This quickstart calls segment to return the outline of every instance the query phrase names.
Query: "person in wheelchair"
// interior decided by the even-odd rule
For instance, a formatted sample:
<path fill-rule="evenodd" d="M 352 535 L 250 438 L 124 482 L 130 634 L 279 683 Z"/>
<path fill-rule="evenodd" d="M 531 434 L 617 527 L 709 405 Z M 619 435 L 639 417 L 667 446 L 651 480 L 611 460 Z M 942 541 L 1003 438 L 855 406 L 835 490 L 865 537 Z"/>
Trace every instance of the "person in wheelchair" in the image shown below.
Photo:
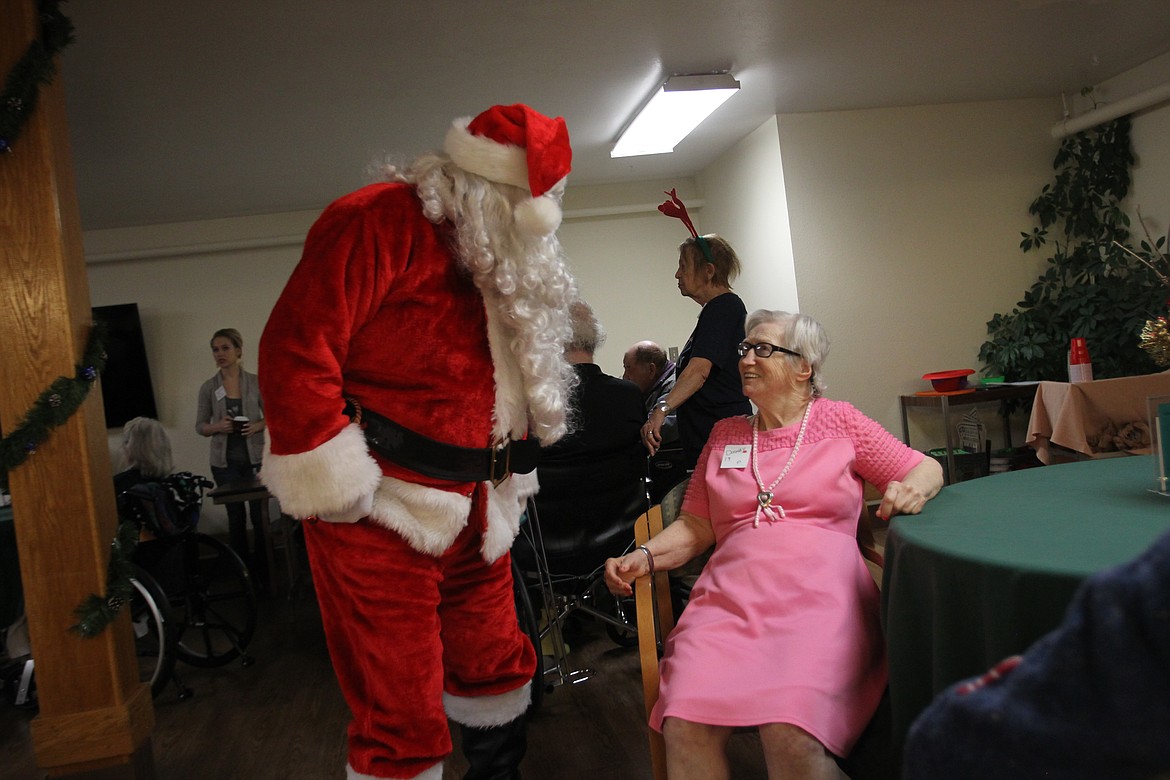
<path fill-rule="evenodd" d="M 116 503 L 120 519 L 136 523 L 139 530 L 140 542 L 135 552 L 135 561 L 153 570 L 161 551 L 150 542 L 192 530 L 196 527 L 201 510 L 203 489 L 211 484 L 205 478 L 186 472 L 174 473 L 171 441 L 163 425 L 153 418 L 135 417 L 123 426 L 121 449 L 123 469 L 113 476 Z"/>
<path fill-rule="evenodd" d="M 674 780 L 729 776 L 724 748 L 734 727 L 759 727 L 769 777 L 843 778 L 833 756 L 846 757 L 876 710 L 888 679 L 879 617 L 879 592 L 858 548 L 856 534 L 866 480 L 883 491 L 878 517 L 917 513 L 943 484 L 940 464 L 902 443 L 850 404 L 822 397 L 821 372 L 830 344 L 822 325 L 807 315 L 761 310 L 748 315 L 738 366 L 745 392 L 758 408 L 756 415 L 726 418 L 715 425 L 694 471 L 678 519 L 640 548 L 606 563 L 606 583 L 615 594 L 629 594 L 631 581 L 656 570 L 672 570 L 714 545 L 713 553 L 692 591 L 689 604 L 665 644 L 659 697 L 649 723 L 665 735 L 668 774 Z"/>
<path fill-rule="evenodd" d="M 640 391 L 634 383 L 605 374 L 594 361 L 595 352 L 605 343 L 606 333 L 589 304 L 579 300 L 570 306 L 571 340 L 565 345 L 565 357 L 579 379 L 571 398 L 572 431 L 558 442 L 545 449 L 536 470 L 541 488 L 536 498 L 538 507 L 580 501 L 585 490 L 595 494 L 612 490 L 614 484 L 626 486 L 634 475 L 644 472 L 645 454 L 640 441 L 640 430 L 645 418 Z"/>
<path fill-rule="evenodd" d="M 120 521 L 132 523 L 139 529 L 139 539 L 132 553 L 137 578 L 149 579 L 173 614 L 167 615 L 167 631 L 173 635 L 178 659 L 199 666 L 219 666 L 239 657 L 249 666 L 252 659 L 245 652 L 256 626 L 256 603 L 250 575 L 243 561 L 221 541 L 196 531 L 201 512 L 204 490 L 213 484 L 204 477 L 187 471 L 173 472 L 172 447 L 164 426 L 154 418 L 136 417 L 123 426 L 122 443 L 123 470 L 114 475 L 115 495 Z M 190 695 L 190 690 L 180 684 L 180 699 Z"/>
<path fill-rule="evenodd" d="M 204 478 L 187 472 L 174 472 L 172 449 L 168 434 L 160 422 L 152 418 L 135 417 L 123 426 L 122 443 L 123 470 L 114 475 L 114 488 L 120 516 L 138 523 L 143 540 L 178 534 L 196 527 L 201 509 L 203 489 L 212 484 Z"/>
<path fill-rule="evenodd" d="M 173 460 L 171 443 L 165 429 L 160 422 L 154 419 L 140 416 L 129 420 L 123 427 L 121 449 L 123 470 L 114 475 L 114 487 L 116 496 L 138 483 L 161 480 L 173 472 Z"/>
<path fill-rule="evenodd" d="M 634 383 L 605 374 L 594 361 L 595 352 L 605 342 L 606 332 L 588 303 L 578 300 L 570 306 L 571 339 L 565 344 L 564 355 L 579 380 L 570 397 L 571 431 L 563 439 L 545 449 L 536 470 L 541 490 L 532 500 L 540 526 L 541 542 L 548 571 L 564 586 L 561 590 L 582 591 L 590 587 L 605 559 L 626 549 L 635 518 L 646 509 L 644 480 L 646 461 L 639 434 L 644 418 L 641 393 Z M 538 570 L 531 534 L 521 533 L 512 546 L 519 568 L 530 573 Z"/>

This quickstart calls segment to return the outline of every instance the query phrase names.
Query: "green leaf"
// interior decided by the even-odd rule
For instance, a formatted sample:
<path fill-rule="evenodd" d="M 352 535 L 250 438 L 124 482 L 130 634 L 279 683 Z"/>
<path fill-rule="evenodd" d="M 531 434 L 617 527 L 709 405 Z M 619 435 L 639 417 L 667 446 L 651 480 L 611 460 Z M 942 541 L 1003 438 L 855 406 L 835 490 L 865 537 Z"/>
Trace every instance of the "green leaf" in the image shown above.
<path fill-rule="evenodd" d="M 1053 178 L 1027 208 L 1036 221 L 1030 232 L 1020 232 L 1020 250 L 1026 253 L 1049 245 L 1051 249 L 1042 272 L 1009 314 L 994 314 L 987 323 L 987 339 L 979 348 L 979 359 L 991 370 L 1009 379 L 1066 379 L 1066 353 L 1069 337 L 1083 334 L 1093 347 L 1095 376 L 1099 378 L 1151 372 L 1156 367 L 1138 345 L 1138 333 L 1147 318 L 1167 312 L 1167 290 L 1154 271 L 1113 244 L 1129 245 L 1131 218 L 1122 206 L 1128 195 L 1134 158 L 1130 143 L 1130 119 L 1125 117 L 1063 139 L 1053 161 Z M 1141 240 L 1139 255 L 1152 262 L 1164 259 Z M 1166 236 L 1157 237 L 1155 249 L 1166 246 Z"/>

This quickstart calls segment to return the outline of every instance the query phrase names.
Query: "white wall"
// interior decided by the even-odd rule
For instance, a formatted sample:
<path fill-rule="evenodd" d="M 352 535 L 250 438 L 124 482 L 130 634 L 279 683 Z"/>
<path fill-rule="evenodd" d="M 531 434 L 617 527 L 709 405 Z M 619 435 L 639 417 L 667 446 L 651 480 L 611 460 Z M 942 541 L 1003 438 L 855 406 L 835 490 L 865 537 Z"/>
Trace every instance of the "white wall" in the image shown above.
<path fill-rule="evenodd" d="M 1166 235 L 1170 229 L 1170 142 L 1170 105 L 1164 105 L 1135 114 L 1131 132 L 1132 142 L 1136 153 L 1130 197 L 1127 201 L 1127 211 L 1136 216 L 1139 210 L 1154 239 Z M 1133 242 L 1136 246 L 1140 238 L 1144 238 L 1140 225 L 1135 218 L 1132 225 Z"/>
<path fill-rule="evenodd" d="M 930 388 L 920 377 L 928 371 L 980 367 L 976 355 L 986 336 L 986 323 L 995 313 L 1009 310 L 1035 278 L 1038 262 L 1019 252 L 1019 233 L 1030 228 L 1028 205 L 1051 176 L 1050 162 L 1058 144 L 1049 136 L 1059 101 L 1031 100 L 780 116 L 780 135 L 801 309 L 824 323 L 834 342 L 825 373 L 830 396 L 848 400 L 897 434 L 901 426 L 897 396 Z M 995 417 L 989 413 L 983 420 L 994 430 Z"/>
<path fill-rule="evenodd" d="M 731 242 L 741 261 L 743 273 L 733 285 L 749 312 L 760 308 L 799 311 L 798 297 L 777 118 L 773 117 L 703 171 L 698 180 L 706 203 L 699 231 L 706 233 L 718 233 Z"/>

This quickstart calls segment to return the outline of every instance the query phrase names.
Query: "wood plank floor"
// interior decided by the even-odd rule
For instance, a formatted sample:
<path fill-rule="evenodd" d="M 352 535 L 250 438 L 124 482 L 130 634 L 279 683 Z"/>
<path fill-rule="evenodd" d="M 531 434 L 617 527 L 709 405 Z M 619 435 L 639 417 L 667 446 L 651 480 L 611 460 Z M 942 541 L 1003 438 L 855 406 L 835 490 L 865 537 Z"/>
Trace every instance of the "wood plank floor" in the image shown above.
<path fill-rule="evenodd" d="M 196 694 L 191 700 L 178 701 L 172 688 L 156 699 L 153 750 L 159 780 L 254 779 L 322 780 L 345 778 L 345 729 L 349 714 L 334 679 L 314 598 L 309 594 L 293 602 L 271 598 L 261 602 L 261 624 L 251 648 L 256 664 L 244 669 L 238 662 L 219 669 L 199 669 L 179 664 L 179 673 Z M 651 777 L 637 651 L 614 646 L 597 623 L 587 623 L 570 656 L 574 666 L 594 668 L 597 676 L 577 685 L 559 687 L 547 696 L 531 722 L 528 752 L 522 768 L 526 780 L 639 780 Z M 40 780 L 28 734 L 32 715 L 0 699 L 0 777 L 4 780 Z M 736 780 L 766 777 L 757 736 L 746 734 L 733 737 L 730 753 Z M 467 767 L 457 750 L 444 767 L 444 780 L 459 779 Z"/>

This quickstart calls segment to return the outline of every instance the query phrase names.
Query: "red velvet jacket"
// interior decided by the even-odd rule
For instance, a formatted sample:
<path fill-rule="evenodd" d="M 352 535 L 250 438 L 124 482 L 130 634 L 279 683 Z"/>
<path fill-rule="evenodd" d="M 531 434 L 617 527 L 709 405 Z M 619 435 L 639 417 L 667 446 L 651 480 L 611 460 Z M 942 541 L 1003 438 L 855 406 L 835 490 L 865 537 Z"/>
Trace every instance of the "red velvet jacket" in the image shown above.
<path fill-rule="evenodd" d="M 527 426 L 526 406 L 517 368 L 476 285 L 454 255 L 450 223 L 433 224 L 425 218 L 413 187 L 402 183 L 367 186 L 330 204 L 310 230 L 301 259 L 274 308 L 260 342 L 259 372 L 269 436 L 261 477 L 290 515 L 330 517 L 373 495 L 371 519 L 402 533 L 417 549 L 436 554 L 445 549 L 469 519 L 484 526 L 484 555 L 492 560 L 510 546 L 524 498 L 535 490 L 535 479 L 513 477 L 495 490 L 484 484 L 452 483 L 425 477 L 370 453 L 360 432 L 342 412 L 344 396 L 433 439 L 468 447 L 487 447 L 495 435 L 523 436 Z M 490 509 L 483 499 L 493 493 Z"/>

